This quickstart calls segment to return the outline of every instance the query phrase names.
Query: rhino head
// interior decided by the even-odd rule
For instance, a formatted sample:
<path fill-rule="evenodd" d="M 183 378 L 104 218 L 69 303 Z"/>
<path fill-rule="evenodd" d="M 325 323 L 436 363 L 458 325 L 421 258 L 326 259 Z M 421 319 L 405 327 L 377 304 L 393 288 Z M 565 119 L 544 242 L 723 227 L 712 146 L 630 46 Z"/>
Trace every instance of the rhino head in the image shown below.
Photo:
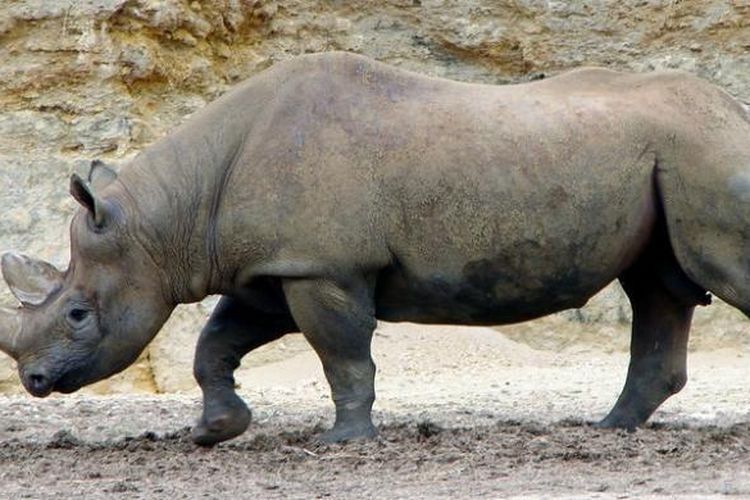
<path fill-rule="evenodd" d="M 22 305 L 17 310 L 0 310 L 0 349 L 17 360 L 20 378 L 26 389 L 34 396 L 43 397 L 54 391 L 67 393 L 121 371 L 135 360 L 168 317 L 174 306 L 165 296 L 160 270 L 138 237 L 137 209 L 129 205 L 122 189 L 117 189 L 114 172 L 100 164 L 93 164 L 88 182 L 73 174 L 70 186 L 71 193 L 82 206 L 70 224 L 71 262 L 64 273 L 48 263 L 13 253 L 5 253 L 1 260 L 2 273 L 12 292 Z"/>

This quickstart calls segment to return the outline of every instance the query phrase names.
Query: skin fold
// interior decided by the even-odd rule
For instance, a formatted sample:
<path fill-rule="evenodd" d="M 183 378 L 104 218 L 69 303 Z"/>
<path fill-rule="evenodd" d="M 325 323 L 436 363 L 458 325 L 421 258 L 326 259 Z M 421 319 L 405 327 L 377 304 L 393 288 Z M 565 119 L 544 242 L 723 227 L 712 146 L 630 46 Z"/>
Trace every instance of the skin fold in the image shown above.
<path fill-rule="evenodd" d="M 643 423 L 660 404 L 684 385 L 687 338 L 694 306 L 709 303 L 708 290 L 746 313 L 750 310 L 748 251 L 750 210 L 750 118 L 743 106 L 715 86 L 684 73 L 625 74 L 591 67 L 520 85 L 496 86 L 460 83 L 418 75 L 348 53 L 325 53 L 283 62 L 239 85 L 122 167 L 118 174 L 96 161 L 87 180 L 74 175 L 69 189 L 82 206 L 71 224 L 71 264 L 64 273 L 41 261 L 11 253 L 2 256 L 2 272 L 22 307 L 0 313 L 0 348 L 18 360 L 22 382 L 33 395 L 69 392 L 118 372 L 134 361 L 179 303 L 195 302 L 213 293 L 223 296 L 198 341 L 194 372 L 204 395 L 204 412 L 192 433 L 197 444 L 210 445 L 245 432 L 251 413 L 234 391 L 233 372 L 246 352 L 286 334 L 301 331 L 320 357 L 336 409 L 335 425 L 322 439 L 334 442 L 376 434 L 369 414 L 375 397 L 370 342 L 377 320 L 479 325 L 525 321 L 568 308 L 579 307 L 610 282 L 619 278 L 634 308 L 631 361 L 624 390 L 602 426 L 631 428 Z"/>

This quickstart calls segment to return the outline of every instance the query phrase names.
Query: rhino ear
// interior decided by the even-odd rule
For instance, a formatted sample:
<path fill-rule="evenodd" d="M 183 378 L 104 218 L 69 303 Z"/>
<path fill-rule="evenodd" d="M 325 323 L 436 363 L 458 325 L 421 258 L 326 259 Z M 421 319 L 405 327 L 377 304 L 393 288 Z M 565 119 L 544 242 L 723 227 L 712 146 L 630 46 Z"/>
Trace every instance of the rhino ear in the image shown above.
<path fill-rule="evenodd" d="M 97 159 L 96 159 L 91 162 L 88 177 L 89 184 L 93 187 L 94 190 L 98 190 L 102 189 L 117 179 L 117 172 L 103 162 Z"/>
<path fill-rule="evenodd" d="M 105 206 L 97 196 L 89 183 L 85 181 L 77 174 L 73 173 L 71 177 L 70 188 L 70 192 L 75 199 L 85 208 L 89 211 L 95 226 L 98 228 L 103 228 L 106 222 L 107 216 Z"/>
<path fill-rule="evenodd" d="M 63 274 L 50 263 L 9 252 L 2 255 L 0 262 L 3 276 L 15 297 L 24 305 L 36 306 L 41 304 L 53 293 L 63 285 Z"/>

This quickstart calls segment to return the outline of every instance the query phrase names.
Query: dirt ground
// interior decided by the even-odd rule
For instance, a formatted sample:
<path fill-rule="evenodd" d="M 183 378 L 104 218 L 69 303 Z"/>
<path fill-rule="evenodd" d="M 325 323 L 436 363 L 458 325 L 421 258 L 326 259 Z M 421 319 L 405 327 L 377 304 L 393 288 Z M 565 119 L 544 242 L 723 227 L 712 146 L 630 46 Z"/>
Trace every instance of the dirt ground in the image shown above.
<path fill-rule="evenodd" d="M 400 498 L 533 496 L 623 498 L 632 496 L 665 497 L 750 496 L 750 415 L 745 384 L 750 372 L 745 353 L 737 349 L 710 350 L 691 353 L 689 386 L 659 409 L 649 426 L 633 433 L 597 430 L 586 423 L 601 418 L 616 398 L 625 375 L 627 355 L 583 343 L 554 351 L 534 349 L 492 329 L 383 325 L 375 336 L 374 355 L 379 367 L 375 418 L 382 435 L 373 441 L 330 446 L 317 444 L 315 435 L 331 423 L 332 408 L 317 360 L 299 339 L 286 340 L 285 356 L 251 355 L 243 365 L 239 391 L 254 408 L 254 424 L 242 437 L 208 450 L 195 447 L 189 440 L 189 426 L 200 410 L 199 393 L 153 396 L 56 396 L 42 401 L 19 395 L 0 399 L 0 498 L 217 498 Z M 258 366 L 253 362 L 262 359 L 275 359 Z"/>

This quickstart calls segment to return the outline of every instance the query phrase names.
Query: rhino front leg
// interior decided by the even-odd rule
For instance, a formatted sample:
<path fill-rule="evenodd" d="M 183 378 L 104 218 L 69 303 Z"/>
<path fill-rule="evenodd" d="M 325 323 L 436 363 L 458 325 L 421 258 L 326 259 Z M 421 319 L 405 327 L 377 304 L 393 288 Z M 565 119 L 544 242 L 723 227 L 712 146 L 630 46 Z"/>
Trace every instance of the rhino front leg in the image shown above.
<path fill-rule="evenodd" d="M 375 368 L 370 351 L 372 335 L 376 325 L 371 287 L 363 281 L 343 283 L 326 280 L 289 280 L 283 284 L 289 307 L 295 321 L 321 359 L 325 375 L 330 385 L 336 412 L 334 427 L 320 437 L 324 442 L 339 442 L 359 438 L 374 437 L 377 432 L 371 421 L 371 409 L 375 398 L 374 385 Z"/>
<path fill-rule="evenodd" d="M 690 299 L 691 289 L 683 294 L 675 294 L 674 286 L 670 289 L 664 285 L 664 271 L 659 272 L 654 267 L 636 267 L 620 280 L 630 300 L 633 310 L 631 358 L 624 388 L 615 405 L 606 418 L 599 423 L 599 427 L 632 429 L 644 423 L 663 401 L 683 388 L 687 380 L 686 361 L 689 330 L 695 305 Z M 669 279 L 678 288 L 683 277 L 679 269 L 674 269 L 674 274 L 678 279 Z"/>
<path fill-rule="evenodd" d="M 251 412 L 235 391 L 234 371 L 239 365 L 242 357 L 250 351 L 297 329 L 289 315 L 271 315 L 256 311 L 246 303 L 229 297 L 222 297 L 208 322 L 202 331 L 197 345 L 194 363 L 194 375 L 203 392 L 203 413 L 192 432 L 192 437 L 195 443 L 204 446 L 210 446 L 237 436 L 246 430 L 251 420 Z"/>

